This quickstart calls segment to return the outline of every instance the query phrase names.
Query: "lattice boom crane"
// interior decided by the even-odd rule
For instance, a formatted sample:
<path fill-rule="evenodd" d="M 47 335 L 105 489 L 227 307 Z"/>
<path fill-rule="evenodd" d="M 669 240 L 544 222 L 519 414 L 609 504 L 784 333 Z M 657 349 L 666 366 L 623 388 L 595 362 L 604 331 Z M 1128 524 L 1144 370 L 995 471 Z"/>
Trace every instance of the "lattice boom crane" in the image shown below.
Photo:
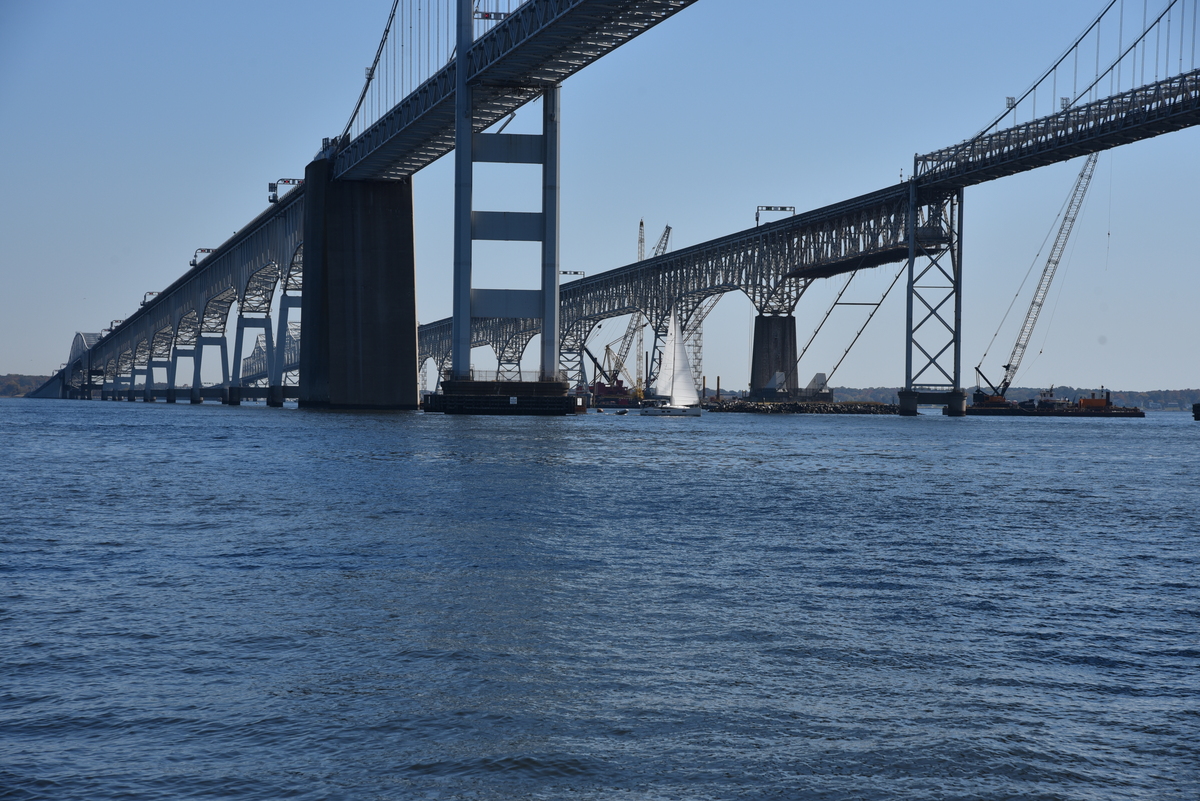
<path fill-rule="evenodd" d="M 977 367 L 976 369 L 997 395 L 1003 397 L 1010 386 L 1021 363 L 1056 270 L 1062 257 L 1093 175 L 1098 155 L 1094 153 L 1089 156 L 1080 172 L 1069 200 L 1062 222 L 1021 329 L 1005 369 L 1004 377 L 998 386 L 992 385 Z"/>

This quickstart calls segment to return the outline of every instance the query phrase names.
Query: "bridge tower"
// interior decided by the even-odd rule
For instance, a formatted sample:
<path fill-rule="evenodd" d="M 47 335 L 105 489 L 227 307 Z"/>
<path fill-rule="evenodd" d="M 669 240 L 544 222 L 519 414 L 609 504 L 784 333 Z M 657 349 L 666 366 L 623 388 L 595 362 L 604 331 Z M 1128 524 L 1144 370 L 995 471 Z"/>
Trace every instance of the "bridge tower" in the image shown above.
<path fill-rule="evenodd" d="M 567 384 L 559 376 L 560 321 L 559 286 L 559 86 L 556 82 L 534 87 L 541 90 L 543 126 L 540 136 L 475 132 L 473 88 L 468 81 L 469 54 L 474 43 L 474 1 L 460 0 L 457 5 L 457 30 L 455 108 L 455 179 L 452 350 L 450 379 L 442 382 L 443 396 L 433 399 L 431 410 L 459 413 L 564 414 L 573 409 L 573 399 L 566 398 Z M 471 318 L 540 319 L 540 381 L 475 381 L 471 371 Z M 477 289 L 472 287 L 473 240 L 529 241 L 541 243 L 541 290 Z M 474 211 L 473 206 L 474 164 L 478 162 L 540 165 L 542 169 L 542 208 L 540 212 Z"/>
<path fill-rule="evenodd" d="M 926 199 L 920 197 L 916 180 L 910 181 L 906 237 L 907 245 L 906 375 L 905 388 L 899 393 L 900 415 L 915 416 L 921 403 L 943 404 L 948 416 L 965 416 L 966 392 L 961 385 L 962 250 L 963 188 Z"/>

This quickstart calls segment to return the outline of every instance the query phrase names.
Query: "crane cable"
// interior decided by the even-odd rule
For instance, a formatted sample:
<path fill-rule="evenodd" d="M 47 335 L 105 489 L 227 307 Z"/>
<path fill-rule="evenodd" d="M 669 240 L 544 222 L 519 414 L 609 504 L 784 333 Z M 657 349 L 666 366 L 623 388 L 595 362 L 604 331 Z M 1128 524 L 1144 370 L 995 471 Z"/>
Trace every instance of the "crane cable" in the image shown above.
<path fill-rule="evenodd" d="M 1040 257 L 1047 243 L 1057 230 L 1061 219 L 1070 201 L 1070 195 L 1064 200 L 1045 237 L 1033 259 L 1014 296 L 981 357 L 976 369 L 982 366 L 1008 317 L 1020 296 L 1034 268 L 1040 261 Z"/>

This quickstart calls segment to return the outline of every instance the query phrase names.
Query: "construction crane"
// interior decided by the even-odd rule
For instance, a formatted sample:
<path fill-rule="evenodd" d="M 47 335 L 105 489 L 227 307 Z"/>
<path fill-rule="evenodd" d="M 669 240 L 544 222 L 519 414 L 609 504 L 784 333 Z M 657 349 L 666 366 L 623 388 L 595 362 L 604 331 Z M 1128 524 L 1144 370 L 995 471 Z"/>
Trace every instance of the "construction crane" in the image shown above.
<path fill-rule="evenodd" d="M 1090 154 L 1079 174 L 1067 204 L 1060 227 L 1009 360 L 1004 366 L 1005 374 L 999 385 L 992 384 L 981 371 L 982 359 L 975 369 L 977 374 L 992 391 L 991 396 L 977 388 L 974 399 L 975 404 L 1008 404 L 1004 397 L 1020 365 L 1039 315 L 1047 296 L 1050 285 L 1063 254 L 1093 175 L 1098 154 Z"/>
<path fill-rule="evenodd" d="M 615 360 L 619 370 L 625 371 L 626 360 L 636 341 L 636 349 L 638 356 L 636 371 L 636 378 L 633 383 L 636 392 L 643 390 L 644 377 L 642 352 L 644 348 L 643 332 L 646 323 L 641 312 L 635 312 L 630 319 L 625 333 L 621 339 L 619 348 L 616 352 Z M 670 225 L 666 225 L 652 251 L 652 259 L 666 254 L 672 229 Z M 645 259 L 645 241 L 644 220 L 639 220 L 638 247 L 638 261 Z M 615 340 L 609 347 L 616 344 Z"/>

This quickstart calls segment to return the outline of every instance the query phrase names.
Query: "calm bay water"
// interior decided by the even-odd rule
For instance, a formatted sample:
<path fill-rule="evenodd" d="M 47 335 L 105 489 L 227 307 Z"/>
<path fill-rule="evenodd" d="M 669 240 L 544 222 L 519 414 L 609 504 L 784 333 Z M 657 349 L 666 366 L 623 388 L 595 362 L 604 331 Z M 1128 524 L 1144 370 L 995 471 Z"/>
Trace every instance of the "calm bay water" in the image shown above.
<path fill-rule="evenodd" d="M 1179 413 L 1122 421 L 710 415 L 685 421 L 609 414 L 556 420 L 319 413 L 293 410 L 11 400 L 0 407 L 0 799 L 812 798 L 817 799 L 1192 799 L 1200 796 L 1200 424 Z"/>

